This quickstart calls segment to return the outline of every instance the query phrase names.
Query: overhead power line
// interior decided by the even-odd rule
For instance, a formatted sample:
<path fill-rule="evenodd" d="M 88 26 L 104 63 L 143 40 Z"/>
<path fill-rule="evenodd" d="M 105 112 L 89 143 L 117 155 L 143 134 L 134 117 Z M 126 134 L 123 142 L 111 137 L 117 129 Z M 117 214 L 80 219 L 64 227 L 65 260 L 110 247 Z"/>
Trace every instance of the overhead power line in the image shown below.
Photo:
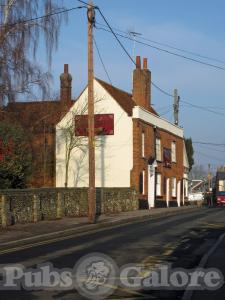
<path fill-rule="evenodd" d="M 106 24 L 109 28 L 110 31 L 116 39 L 120 46 L 131 61 L 136 67 L 136 63 L 124 46 L 117 36 L 117 35 L 113 30 L 106 18 L 98 7 L 97 8 L 99 12 Z M 161 88 L 156 84 L 152 81 L 151 80 L 151 84 L 157 89 L 161 92 L 168 96 L 173 97 L 173 95 L 172 95 L 166 91 Z M 77 1 L 84 3 L 86 3 L 80 0 Z"/>
<path fill-rule="evenodd" d="M 152 81 L 151 80 L 151 84 L 157 89 L 164 94 L 168 96 L 173 98 L 174 96 L 163 89 L 157 85 Z"/>
<path fill-rule="evenodd" d="M 195 153 L 199 154 L 208 158 L 212 159 L 216 161 L 219 161 L 221 164 L 223 160 L 222 158 L 220 159 L 217 157 L 210 155 L 204 153 L 199 151 L 195 151 Z"/>
<path fill-rule="evenodd" d="M 195 144 L 195 146 L 208 150 L 222 153 L 225 153 L 225 150 L 224 150 L 216 149 L 212 147 L 207 146 L 209 145 Z M 222 149 L 225 149 L 224 147 L 225 147 L 225 146 L 224 146 L 220 146 L 224 148 Z"/>
<path fill-rule="evenodd" d="M 136 63 L 129 53 L 126 49 L 125 47 L 118 37 L 118 36 L 126 39 L 133 40 L 129 36 L 125 36 L 120 34 L 115 33 L 112 27 L 109 23 L 104 15 L 98 6 L 94 6 L 92 5 L 94 8 L 98 10 L 106 25 L 109 29 L 110 30 L 103 28 L 96 27 L 96 29 L 101 29 L 105 31 L 110 32 L 115 38 L 124 52 L 136 67 Z M 160 47 L 155 47 L 145 43 L 136 40 L 137 42 L 145 45 L 177 56 L 197 62 L 203 64 L 220 69 L 225 71 L 225 68 L 210 64 L 197 60 L 173 53 L 164 49 L 158 48 Z M 181 103 L 182 102 L 193 107 L 213 113 L 218 115 L 225 116 L 225 114 L 220 112 L 215 111 L 202 106 L 196 105 L 190 102 L 181 99 Z M 174 96 L 160 87 L 152 81 L 151 80 L 151 84 L 162 93 L 168 96 L 173 98 Z M 77 0 L 80 2 L 88 6 L 89 4 L 84 1 L 80 0 Z"/>
<path fill-rule="evenodd" d="M 99 8 L 98 9 L 98 10 L 103 19 L 110 30 L 111 32 L 114 36 L 118 42 L 119 44 L 130 59 L 133 63 L 135 66 L 136 64 L 136 63 L 131 56 L 124 46 L 121 42 L 117 36 L 117 34 L 115 33 L 105 17 Z"/>
<path fill-rule="evenodd" d="M 183 55 L 167 50 L 150 44 L 148 43 L 143 42 L 137 39 L 136 38 L 136 42 L 143 45 L 147 46 L 151 48 L 168 54 L 185 59 L 193 62 L 217 69 L 224 71 L 225 71 L 225 68 L 220 66 L 209 63 L 196 59 Z M 131 37 L 123 35 L 124 34 L 115 33 L 114 31 L 114 33 L 117 37 L 119 36 L 125 39 L 127 39 L 133 41 L 133 40 Z M 102 30 L 107 32 L 111 32 L 110 31 L 104 28 L 98 27 L 96 27 L 97 29 Z"/>
<path fill-rule="evenodd" d="M 197 105 L 185 100 L 183 100 L 181 99 L 180 101 L 188 105 L 205 111 L 219 115 L 224 116 L 225 118 L 225 114 L 221 112 L 219 112 L 206 108 L 207 107 Z M 112 34 L 117 37 L 116 38 L 120 45 L 122 45 L 122 48 L 128 56 L 132 62 L 136 65 L 136 64 L 127 51 L 123 45 L 114 32 L 111 26 L 109 25 L 110 27 L 110 31 L 114 33 Z M 168 96 L 173 98 L 174 96 L 163 89 L 157 85 L 152 81 L 151 80 L 152 85 L 162 93 Z M 107 25 L 108 24 L 109 24 L 103 14 L 101 13 Z"/>
<path fill-rule="evenodd" d="M 220 59 L 207 56 L 193 51 L 182 49 L 178 47 L 173 46 L 167 43 L 164 43 L 160 42 L 147 38 L 143 37 L 143 35 L 142 34 L 137 36 L 139 39 L 153 43 L 159 45 L 172 49 L 177 50 L 177 51 L 185 53 L 198 57 L 213 61 L 215 61 L 219 63 L 225 64 L 225 61 Z M 117 28 L 111 27 L 116 31 L 128 35 L 126 34 L 130 33 L 123 30 Z M 106 27 L 104 26 L 106 25 L 96 22 L 98 25 Z"/>
<path fill-rule="evenodd" d="M 172 111 L 174 109 L 171 108 L 167 110 L 161 113 L 160 112 L 160 116 L 162 116 L 166 115 Z"/>
<path fill-rule="evenodd" d="M 13 27 L 20 24 L 24 24 L 35 21 L 41 19 L 50 17 L 56 15 L 72 11 L 78 9 L 84 8 L 84 6 L 79 6 L 77 7 L 73 7 L 69 9 L 66 9 L 51 13 L 37 17 L 24 20 L 16 21 L 18 22 L 4 24 L 0 24 L 0 27 Z"/>
<path fill-rule="evenodd" d="M 212 109 L 210 108 L 221 110 L 225 110 L 225 107 L 217 106 L 206 106 L 206 108 Z"/>
<path fill-rule="evenodd" d="M 195 108 L 209 112 L 214 114 L 224 116 L 225 118 L 225 113 L 220 112 L 216 111 L 213 110 L 206 107 L 194 104 L 185 100 L 181 100 L 183 99 L 181 98 L 180 102 L 183 102 L 185 104 Z"/>
<path fill-rule="evenodd" d="M 225 143 L 220 143 L 208 142 L 196 141 L 191 142 L 194 144 L 208 145 L 215 146 L 224 146 L 225 148 Z"/>
<path fill-rule="evenodd" d="M 112 82 L 111 80 L 108 72 L 103 60 L 98 46 L 95 38 L 93 36 L 94 43 L 97 50 L 98 55 L 104 70 L 108 79 L 112 86 Z"/>

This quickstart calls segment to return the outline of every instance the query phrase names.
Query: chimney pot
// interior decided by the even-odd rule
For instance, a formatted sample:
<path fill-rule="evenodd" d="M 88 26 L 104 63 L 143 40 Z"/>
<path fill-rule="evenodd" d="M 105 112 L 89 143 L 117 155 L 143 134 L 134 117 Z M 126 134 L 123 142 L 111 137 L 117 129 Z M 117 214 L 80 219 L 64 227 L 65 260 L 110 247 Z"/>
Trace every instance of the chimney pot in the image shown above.
<path fill-rule="evenodd" d="M 68 74 L 69 70 L 68 64 L 64 64 L 64 73 L 67 74 Z"/>
<path fill-rule="evenodd" d="M 133 76 L 133 98 L 136 104 L 137 105 L 143 107 L 148 110 L 150 108 L 151 104 L 151 73 L 148 69 L 148 62 L 147 58 L 143 58 L 143 69 L 142 69 L 140 56 L 136 56 L 136 69 L 134 69 Z"/>
<path fill-rule="evenodd" d="M 70 102 L 71 101 L 71 97 L 72 81 L 72 77 L 70 73 L 69 75 L 69 68 L 68 64 L 64 64 L 64 74 L 63 72 L 60 76 L 60 101 L 65 104 Z"/>
<path fill-rule="evenodd" d="M 143 69 L 148 69 L 148 60 L 149 59 L 145 58 L 143 60 Z"/>
<path fill-rule="evenodd" d="M 140 56 L 136 56 L 136 67 L 137 69 L 141 69 L 141 57 Z"/>

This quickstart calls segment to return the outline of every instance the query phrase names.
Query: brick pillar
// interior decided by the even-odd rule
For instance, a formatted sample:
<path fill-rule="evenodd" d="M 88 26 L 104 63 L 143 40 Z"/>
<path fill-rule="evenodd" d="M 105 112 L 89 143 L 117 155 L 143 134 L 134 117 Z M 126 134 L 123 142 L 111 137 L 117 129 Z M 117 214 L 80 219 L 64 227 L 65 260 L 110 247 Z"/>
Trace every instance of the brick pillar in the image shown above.
<path fill-rule="evenodd" d="M 2 228 L 6 228 L 7 226 L 7 213 L 6 200 L 6 196 L 2 195 L 1 198 L 1 212 Z"/>
<path fill-rule="evenodd" d="M 65 64 L 64 67 L 64 74 L 63 72 L 60 76 L 60 100 L 62 104 L 68 104 L 71 100 L 72 81 L 72 77 L 70 73 L 69 75 L 69 69 L 68 64 Z"/>

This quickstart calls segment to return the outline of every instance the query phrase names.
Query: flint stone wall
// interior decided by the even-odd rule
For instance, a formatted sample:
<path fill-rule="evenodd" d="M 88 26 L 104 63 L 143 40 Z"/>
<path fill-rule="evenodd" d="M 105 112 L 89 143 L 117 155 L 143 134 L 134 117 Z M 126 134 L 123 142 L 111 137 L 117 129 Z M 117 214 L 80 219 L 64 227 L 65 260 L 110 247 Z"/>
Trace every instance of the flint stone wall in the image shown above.
<path fill-rule="evenodd" d="M 40 189 L 12 190 L 0 190 L 0 226 L 4 227 L 19 223 L 24 223 L 37 222 L 43 220 L 53 220 L 65 217 L 83 217 L 88 215 L 88 188 L 42 188 Z M 137 195 L 134 189 L 128 188 L 96 188 L 96 210 L 98 215 L 103 214 L 109 214 L 137 210 L 139 206 Z"/>

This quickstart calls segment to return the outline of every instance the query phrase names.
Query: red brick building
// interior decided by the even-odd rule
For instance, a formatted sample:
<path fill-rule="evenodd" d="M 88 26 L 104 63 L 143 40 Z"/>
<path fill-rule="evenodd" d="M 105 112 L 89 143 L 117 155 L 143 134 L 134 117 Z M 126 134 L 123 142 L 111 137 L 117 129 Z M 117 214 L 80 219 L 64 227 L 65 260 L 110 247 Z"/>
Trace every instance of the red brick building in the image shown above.
<path fill-rule="evenodd" d="M 71 86 L 72 78 L 68 71 L 68 65 L 65 65 L 64 72 L 60 77 L 61 87 L 60 101 L 48 101 L 26 102 L 20 102 L 10 103 L 4 108 L 2 113 L 0 114 L 1 120 L 7 120 L 14 123 L 19 123 L 24 129 L 29 137 L 32 150 L 33 164 L 33 169 L 32 176 L 28 182 L 28 186 L 33 187 L 54 187 L 55 185 L 55 130 L 55 126 L 66 113 L 67 113 L 73 102 L 71 98 Z"/>
<path fill-rule="evenodd" d="M 148 68 L 147 63 L 147 59 L 143 59 L 143 68 L 141 65 L 141 59 L 137 56 L 136 67 L 133 74 L 133 89 L 132 94 L 121 90 L 99 79 L 94 80 L 95 95 L 105 101 L 100 101 L 96 106 L 101 113 L 113 115 L 114 119 L 114 135 L 102 136 L 102 147 L 96 149 L 96 186 L 101 187 L 134 187 L 138 193 L 141 205 L 146 207 L 148 206 L 152 207 L 182 205 L 187 195 L 187 182 L 188 164 L 185 150 L 183 129 L 160 117 L 152 107 L 151 102 L 151 73 Z M 75 186 L 84 187 L 88 186 L 88 151 L 83 149 L 72 154 L 72 163 L 70 169 L 69 187 Z M 56 160 L 57 176 L 56 183 L 58 187 L 63 186 L 63 181 L 65 165 L 64 158 L 65 154 L 64 141 L 57 137 L 57 143 L 59 149 Z M 76 111 L 76 106 L 80 106 L 87 101 L 87 87 L 81 94 L 71 108 L 70 112 L 64 118 L 57 126 L 61 128 L 70 122 L 70 118 Z"/>
<path fill-rule="evenodd" d="M 113 187 L 134 187 L 138 193 L 141 205 L 145 207 L 179 206 L 183 204 L 187 196 L 187 184 L 188 164 L 184 142 L 183 129 L 160 117 L 151 105 L 151 73 L 148 68 L 146 58 L 141 66 L 141 58 L 137 56 L 136 67 L 133 74 L 133 89 L 132 93 L 125 92 L 99 79 L 95 79 L 95 91 L 107 98 L 105 103 L 101 104 L 104 112 L 114 115 L 114 134 L 104 138 L 105 148 L 98 150 L 105 155 L 96 169 L 97 186 Z M 72 78 L 68 71 L 68 65 L 65 65 L 64 73 L 60 77 L 61 87 L 60 101 L 22 102 L 10 103 L 1 115 L 1 119 L 7 119 L 22 124 L 30 138 L 33 154 L 33 175 L 28 185 L 32 187 L 45 187 L 64 186 L 63 170 L 64 150 L 57 150 L 57 135 L 56 130 L 58 125 L 79 102 L 85 99 L 87 92 L 87 87 L 74 102 L 71 98 L 71 84 Z M 88 171 L 86 164 L 77 170 L 74 162 L 71 166 L 69 186 L 87 186 Z M 84 174 L 85 180 L 74 179 L 81 170 Z M 130 137 L 125 146 L 121 144 L 126 136 Z"/>
<path fill-rule="evenodd" d="M 137 57 L 136 67 L 133 77 L 133 99 L 137 105 L 144 109 L 142 111 L 149 112 L 157 117 L 153 118 L 148 118 L 146 113 L 146 118 L 137 118 L 133 116 L 133 168 L 131 172 L 131 186 L 135 186 L 140 195 L 140 199 L 152 201 L 152 206 L 181 205 L 185 197 L 184 190 L 188 186 L 185 182 L 184 173 L 188 170 L 185 170 L 185 148 L 182 130 L 178 127 L 168 123 L 166 127 L 162 120 L 154 110 L 151 105 L 151 75 L 147 65 L 147 59 L 143 59 L 143 67 L 142 69 L 140 57 Z M 156 189 L 152 194 L 152 199 L 149 199 L 149 185 Z M 150 176 L 151 172 L 155 172 L 155 176 Z"/>

